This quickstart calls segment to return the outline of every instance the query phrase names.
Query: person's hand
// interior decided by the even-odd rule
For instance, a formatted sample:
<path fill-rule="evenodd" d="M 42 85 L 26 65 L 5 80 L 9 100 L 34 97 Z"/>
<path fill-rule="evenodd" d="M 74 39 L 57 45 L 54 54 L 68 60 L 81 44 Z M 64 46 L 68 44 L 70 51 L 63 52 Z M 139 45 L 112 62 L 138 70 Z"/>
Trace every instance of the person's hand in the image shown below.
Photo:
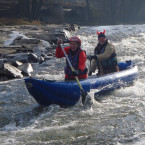
<path fill-rule="evenodd" d="M 89 57 L 91 61 L 93 59 L 98 60 L 96 55 L 91 56 L 91 54 Z"/>
<path fill-rule="evenodd" d="M 78 70 L 74 70 L 73 72 L 72 70 L 72 76 L 78 76 L 79 75 L 79 71 Z"/>
<path fill-rule="evenodd" d="M 92 56 L 90 55 L 86 57 L 88 58 L 86 59 L 89 59 L 91 61 L 92 60 Z"/>
<path fill-rule="evenodd" d="M 58 39 L 57 44 L 58 46 L 63 43 L 62 39 Z"/>
<path fill-rule="evenodd" d="M 91 62 L 92 59 L 96 59 L 97 61 L 97 56 L 95 55 L 91 55 L 87 56 L 87 60 L 88 58 Z"/>
<path fill-rule="evenodd" d="M 97 56 L 95 55 L 93 55 L 92 58 L 93 59 L 97 60 Z"/>

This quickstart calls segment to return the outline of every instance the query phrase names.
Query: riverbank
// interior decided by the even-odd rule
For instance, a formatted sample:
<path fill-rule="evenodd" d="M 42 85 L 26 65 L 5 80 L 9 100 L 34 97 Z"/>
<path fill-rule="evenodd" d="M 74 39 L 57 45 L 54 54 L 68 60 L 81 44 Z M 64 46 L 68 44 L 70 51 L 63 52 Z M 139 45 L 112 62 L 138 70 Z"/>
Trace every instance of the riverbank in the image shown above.
<path fill-rule="evenodd" d="M 30 20 L 25 18 L 23 19 L 18 18 L 20 19 L 16 18 L 10 18 L 12 17 L 9 18 L 4 17 L 0 18 L 0 26 L 8 26 L 23 25 L 40 25 L 43 23 L 38 20 Z"/>
<path fill-rule="evenodd" d="M 32 62 L 33 63 L 41 64 L 50 59 L 54 56 L 57 40 L 59 38 L 63 39 L 64 42 L 67 42 L 67 40 L 71 34 L 72 31 L 77 31 L 80 27 L 77 25 L 73 25 L 65 24 L 57 25 L 54 24 L 50 25 L 24 25 L 4 26 L 0 26 L 0 77 L 0 81 L 3 81 L 16 78 L 22 78 L 27 76 L 31 76 L 31 72 L 33 72 Z"/>

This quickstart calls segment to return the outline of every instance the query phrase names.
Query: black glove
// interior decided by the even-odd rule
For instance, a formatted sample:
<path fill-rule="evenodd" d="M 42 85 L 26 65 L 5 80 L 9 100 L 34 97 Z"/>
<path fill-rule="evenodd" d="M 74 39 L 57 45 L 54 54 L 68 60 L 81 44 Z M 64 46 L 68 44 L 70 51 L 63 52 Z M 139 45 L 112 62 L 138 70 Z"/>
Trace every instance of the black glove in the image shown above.
<path fill-rule="evenodd" d="M 86 59 L 93 60 L 91 59 L 96 59 L 97 61 L 97 56 L 95 55 L 90 55 L 86 57 L 88 58 Z"/>
<path fill-rule="evenodd" d="M 92 56 L 90 55 L 86 57 L 88 58 L 86 59 L 89 59 L 91 61 L 92 60 Z"/>
<path fill-rule="evenodd" d="M 98 56 L 94 55 L 93 54 L 92 59 L 96 59 L 97 61 L 97 57 Z"/>
<path fill-rule="evenodd" d="M 79 74 L 79 70 L 76 70 L 72 71 L 72 76 L 78 76 Z"/>

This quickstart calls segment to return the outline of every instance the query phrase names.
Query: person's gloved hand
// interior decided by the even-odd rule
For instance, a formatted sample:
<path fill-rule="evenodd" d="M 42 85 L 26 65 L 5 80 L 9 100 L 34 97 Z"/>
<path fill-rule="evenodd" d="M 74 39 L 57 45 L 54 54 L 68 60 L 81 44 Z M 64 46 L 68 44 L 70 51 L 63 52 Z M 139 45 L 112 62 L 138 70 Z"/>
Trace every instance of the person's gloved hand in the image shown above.
<path fill-rule="evenodd" d="M 96 59 L 97 61 L 97 57 L 98 56 L 94 55 L 93 54 L 92 59 Z"/>
<path fill-rule="evenodd" d="M 88 58 L 86 59 L 92 60 L 92 55 L 90 55 L 86 57 Z"/>
<path fill-rule="evenodd" d="M 79 74 L 79 70 L 76 70 L 72 71 L 72 76 L 78 76 Z"/>
<path fill-rule="evenodd" d="M 96 59 L 97 61 L 97 56 L 95 55 L 90 55 L 86 57 L 88 58 L 86 59 L 93 60 L 91 59 Z"/>

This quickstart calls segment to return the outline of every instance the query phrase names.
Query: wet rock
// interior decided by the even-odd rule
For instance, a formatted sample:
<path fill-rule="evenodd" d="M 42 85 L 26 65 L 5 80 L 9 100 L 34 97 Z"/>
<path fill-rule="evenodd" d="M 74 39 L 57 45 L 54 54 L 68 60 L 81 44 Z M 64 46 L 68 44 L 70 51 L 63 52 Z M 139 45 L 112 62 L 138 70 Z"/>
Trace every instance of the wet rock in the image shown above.
<path fill-rule="evenodd" d="M 11 64 L 16 67 L 23 65 L 23 63 L 19 61 L 16 61 Z"/>
<path fill-rule="evenodd" d="M 69 26 L 71 32 L 72 31 L 78 31 L 80 28 L 81 27 L 76 24 L 70 24 L 70 28 Z"/>
<path fill-rule="evenodd" d="M 53 56 L 53 53 L 48 53 L 47 56 Z"/>
<path fill-rule="evenodd" d="M 26 76 L 31 76 L 31 74 L 29 73 L 33 72 L 33 68 L 31 64 L 29 63 L 25 63 L 27 64 L 24 64 L 18 67 L 18 69 L 20 69 L 21 70 L 23 75 Z"/>
<path fill-rule="evenodd" d="M 26 53 L 15 53 L 17 54 L 13 54 L 5 55 L 6 59 L 7 57 L 8 62 L 15 63 L 17 61 L 19 61 L 23 63 L 27 63 L 28 61 L 28 54 Z"/>
<path fill-rule="evenodd" d="M 37 30 L 41 29 L 37 26 L 31 26 L 23 25 L 19 27 L 22 29 L 33 30 Z"/>
<path fill-rule="evenodd" d="M 52 50 L 55 50 L 56 51 L 57 44 L 53 44 L 55 45 L 52 45 Z"/>
<path fill-rule="evenodd" d="M 43 58 L 46 60 L 48 60 L 53 58 L 53 56 L 48 56 Z"/>
<path fill-rule="evenodd" d="M 12 45 L 21 44 L 37 44 L 41 41 L 40 40 L 33 38 L 28 39 L 22 38 L 20 39 L 15 39 L 12 44 Z M 20 36 L 19 35 L 19 37 L 20 37 Z"/>
<path fill-rule="evenodd" d="M 30 63 L 36 63 L 43 64 L 48 66 L 49 65 L 52 58 L 54 57 L 57 45 L 56 44 L 58 38 L 64 39 L 63 40 L 65 44 L 67 40 L 67 36 L 69 36 L 69 32 L 77 30 L 77 25 L 74 25 L 63 24 L 59 25 L 53 25 L 33 26 L 21 26 L 5 27 L 5 31 L 2 29 L 4 29 L 2 26 L 0 29 L 0 53 L 4 59 L 5 58 L 10 65 L 16 67 L 21 68 L 22 73 L 26 76 L 30 76 L 30 74 L 33 70 L 33 69 Z M 14 39 L 13 43 L 4 46 L 6 40 L 12 40 Z M 5 80 L 10 78 L 4 74 L 2 75 L 3 79 L 1 80 Z M 0 65 L 4 63 L 4 61 L 0 61 Z M 16 33 L 12 33 L 13 30 Z M 2 36 L 5 35 L 5 37 Z M 9 34 L 14 34 L 12 35 Z"/>
<path fill-rule="evenodd" d="M 25 34 L 27 37 L 36 38 L 37 38 L 38 33 L 34 32 L 28 32 Z"/>
<path fill-rule="evenodd" d="M 22 48 L 20 49 L 19 50 L 19 51 L 24 52 L 34 52 L 34 48 L 39 44 L 22 44 Z"/>
<path fill-rule="evenodd" d="M 48 34 L 50 35 L 46 34 L 41 34 L 37 37 L 40 39 L 40 38 L 47 41 L 51 44 L 55 43 L 56 45 L 58 38 L 59 38 L 63 40 L 64 41 L 67 39 L 65 35 L 60 33 L 56 34 Z"/>
<path fill-rule="evenodd" d="M 5 58 L 0 58 L 0 65 L 7 62 L 7 59 Z"/>
<path fill-rule="evenodd" d="M 41 55 L 38 60 L 40 65 L 41 64 L 42 64 L 45 60 Z"/>
<path fill-rule="evenodd" d="M 58 39 L 59 38 L 60 38 L 64 41 L 66 41 L 67 37 L 65 33 L 61 31 L 59 32 L 54 32 L 56 33 L 52 32 L 48 32 L 34 33 L 33 34 L 31 33 L 32 34 L 28 33 L 26 34 L 27 36 L 35 38 L 40 40 L 44 40 L 50 43 L 51 44 L 55 43 L 55 45 Z"/>
<path fill-rule="evenodd" d="M 31 54 L 28 54 L 28 61 L 33 63 L 37 63 L 38 62 L 38 58 L 36 54 L 32 53 L 29 53 Z"/>
<path fill-rule="evenodd" d="M 62 24 L 60 25 L 49 25 L 43 26 L 41 27 L 44 31 L 55 32 L 59 32 L 64 30 L 62 29 L 69 31 L 75 31 L 79 29 L 81 27 L 76 24 Z"/>
<path fill-rule="evenodd" d="M 43 60 L 48 60 L 52 58 L 53 58 L 53 54 L 51 53 L 47 54 L 41 54 L 41 56 L 45 59 Z"/>
<path fill-rule="evenodd" d="M 0 48 L 0 54 L 4 54 L 2 55 L 6 54 L 10 54 L 18 52 L 17 51 L 17 50 L 10 48 L 4 49 L 6 48 Z"/>
<path fill-rule="evenodd" d="M 2 76 L 0 73 L 0 81 L 6 81 L 10 79 L 6 76 Z"/>
<path fill-rule="evenodd" d="M 45 54 L 41 54 L 42 57 L 47 57 L 47 55 Z"/>
<path fill-rule="evenodd" d="M 6 76 L 11 79 L 18 78 L 22 78 L 23 76 L 21 72 L 22 71 L 17 68 L 7 63 L 3 63 L 5 64 L 1 64 L 0 67 L 0 72 L 1 76 Z"/>
<path fill-rule="evenodd" d="M 24 36 L 19 36 L 15 38 L 14 41 L 18 41 L 22 39 L 23 37 Z"/>
<path fill-rule="evenodd" d="M 49 32 L 54 30 L 54 28 L 46 27 L 48 26 L 44 26 L 41 28 L 45 31 L 49 31 Z"/>
<path fill-rule="evenodd" d="M 16 53 L 14 54 L 8 54 L 2 55 L 6 58 L 12 58 L 20 56 L 18 57 L 24 57 L 29 55 L 26 53 Z"/>
<path fill-rule="evenodd" d="M 6 55 L 7 54 L 11 54 L 23 52 L 33 52 L 33 48 L 37 45 L 35 44 L 28 44 L 28 46 L 26 45 L 14 45 L 4 46 L 0 47 L 0 54 Z"/>
<path fill-rule="evenodd" d="M 51 49 L 52 48 L 51 44 L 47 41 L 43 40 L 42 39 L 40 44 L 41 46 L 46 48 L 47 49 Z"/>

